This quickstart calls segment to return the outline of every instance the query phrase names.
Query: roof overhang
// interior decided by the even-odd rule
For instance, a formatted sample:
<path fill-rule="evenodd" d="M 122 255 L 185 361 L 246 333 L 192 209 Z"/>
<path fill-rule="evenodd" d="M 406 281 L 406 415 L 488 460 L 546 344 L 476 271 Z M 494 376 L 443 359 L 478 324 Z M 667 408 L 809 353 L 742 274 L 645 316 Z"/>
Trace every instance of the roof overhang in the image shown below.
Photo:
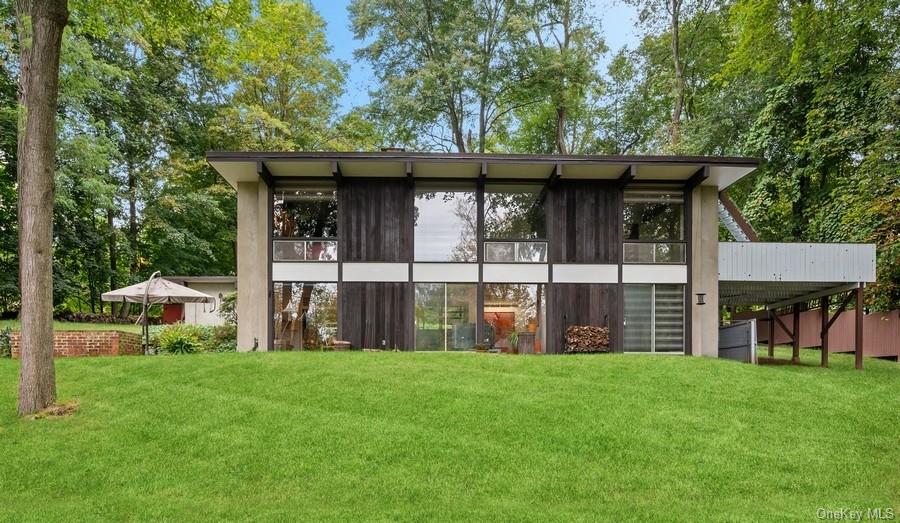
<path fill-rule="evenodd" d="M 634 182 L 688 183 L 695 179 L 701 185 L 724 189 L 755 170 L 760 163 L 757 159 L 744 157 L 556 155 L 385 152 L 244 152 L 212 151 L 207 153 L 207 161 L 234 188 L 241 182 L 257 182 L 262 172 L 273 179 L 284 178 L 320 180 L 341 177 L 407 178 L 509 180 L 548 180 L 555 176 L 562 180 L 622 180 L 624 175 Z M 705 169 L 705 176 L 697 178 L 697 174 Z"/>

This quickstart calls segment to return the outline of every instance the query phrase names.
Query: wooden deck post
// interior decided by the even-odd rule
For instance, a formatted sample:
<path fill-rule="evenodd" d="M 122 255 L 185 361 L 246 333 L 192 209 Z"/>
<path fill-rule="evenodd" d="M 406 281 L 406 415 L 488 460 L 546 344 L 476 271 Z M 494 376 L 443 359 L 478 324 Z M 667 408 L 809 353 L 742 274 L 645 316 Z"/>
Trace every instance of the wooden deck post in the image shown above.
<path fill-rule="evenodd" d="M 855 290 L 856 296 L 856 309 L 855 314 L 856 318 L 855 357 L 855 368 L 861 370 L 863 367 L 863 327 L 864 313 L 863 309 L 864 305 L 863 285 L 862 284 Z"/>
<path fill-rule="evenodd" d="M 829 328 L 828 324 L 829 316 L 829 296 L 825 296 L 821 298 L 821 323 L 822 327 L 821 336 L 821 367 L 826 368 L 828 367 L 828 359 L 829 355 L 828 342 L 828 334 Z"/>
<path fill-rule="evenodd" d="M 793 318 L 793 325 L 792 340 L 793 344 L 792 351 L 792 356 L 791 360 L 793 364 L 798 364 L 800 357 L 800 303 L 795 303 L 792 308 Z"/>
<path fill-rule="evenodd" d="M 772 310 L 769 310 L 768 313 L 769 318 L 768 343 L 768 358 L 774 358 L 775 332 L 775 320 L 773 316 L 774 314 Z"/>

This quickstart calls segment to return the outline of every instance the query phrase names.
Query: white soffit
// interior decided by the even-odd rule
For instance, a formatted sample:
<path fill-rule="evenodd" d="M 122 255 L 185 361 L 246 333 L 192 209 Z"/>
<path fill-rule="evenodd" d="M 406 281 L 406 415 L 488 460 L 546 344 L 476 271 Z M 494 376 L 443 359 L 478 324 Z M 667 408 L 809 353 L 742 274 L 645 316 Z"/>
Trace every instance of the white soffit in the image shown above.
<path fill-rule="evenodd" d="M 340 161 L 339 165 L 343 176 L 352 177 L 406 177 L 406 162 L 380 161 Z"/>
<path fill-rule="evenodd" d="M 580 264 L 553 264 L 553 279 L 554 283 L 618 283 L 618 265 Z"/>
<path fill-rule="evenodd" d="M 264 163 L 274 177 L 332 177 L 332 162 L 326 161 L 285 161 L 269 160 Z"/>
<path fill-rule="evenodd" d="M 256 161 L 217 161 L 213 160 L 208 162 L 232 187 L 237 188 L 237 183 L 242 182 L 257 182 L 259 178 L 256 169 Z"/>
<path fill-rule="evenodd" d="M 640 164 L 635 166 L 635 180 L 686 181 L 701 169 L 703 165 L 693 164 Z"/>
<path fill-rule="evenodd" d="M 709 177 L 701 185 L 717 186 L 720 191 L 725 189 L 739 180 L 755 171 L 757 167 L 749 166 L 736 166 L 710 165 L 709 170 Z"/>
<path fill-rule="evenodd" d="M 516 264 L 487 263 L 483 265 L 483 282 L 488 283 L 546 283 L 549 279 L 549 269 L 547 264 L 530 264 L 528 263 Z"/>
<path fill-rule="evenodd" d="M 463 282 L 478 282 L 478 264 L 474 263 L 413 263 L 413 280 L 416 282 L 444 282 L 448 283 Z"/>
<path fill-rule="evenodd" d="M 320 262 L 273 262 L 272 267 L 272 281 L 310 282 L 338 282 L 338 264 L 331 262 L 324 263 Z"/>
<path fill-rule="evenodd" d="M 343 281 L 348 282 L 409 282 L 409 264 L 403 263 L 352 262 L 343 264 Z"/>
<path fill-rule="evenodd" d="M 617 179 L 625 173 L 629 166 L 628 164 L 567 164 L 563 164 L 561 179 Z"/>
<path fill-rule="evenodd" d="M 476 178 L 480 176 L 482 163 L 478 162 L 477 163 L 465 162 L 451 162 L 422 161 L 418 162 L 413 162 L 413 177 L 436 178 Z"/>
<path fill-rule="evenodd" d="M 687 265 L 637 265 L 627 264 L 623 266 L 623 283 L 629 284 L 634 283 L 645 283 L 680 284 L 687 283 Z"/>
<path fill-rule="evenodd" d="M 489 163 L 487 170 L 487 179 L 548 179 L 555 167 L 555 164 L 546 163 L 526 162 L 524 163 Z"/>

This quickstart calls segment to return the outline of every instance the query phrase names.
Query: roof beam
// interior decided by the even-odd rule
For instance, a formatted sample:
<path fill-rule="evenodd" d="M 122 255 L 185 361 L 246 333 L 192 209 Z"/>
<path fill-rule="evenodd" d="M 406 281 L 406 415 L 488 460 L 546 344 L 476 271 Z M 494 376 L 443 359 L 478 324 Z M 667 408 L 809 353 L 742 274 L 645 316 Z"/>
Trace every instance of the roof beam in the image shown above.
<path fill-rule="evenodd" d="M 698 186 L 704 181 L 709 178 L 709 166 L 703 166 L 693 175 L 687 180 L 685 184 L 685 188 L 687 191 L 691 191 Z"/>
<path fill-rule="evenodd" d="M 265 182 L 268 187 L 274 187 L 274 178 L 268 168 L 263 161 L 257 161 L 256 169 L 259 177 Z"/>
<path fill-rule="evenodd" d="M 634 164 L 630 164 L 623 173 L 617 180 L 617 186 L 620 190 L 625 188 L 630 182 L 634 180 L 636 172 L 636 167 Z"/>
<path fill-rule="evenodd" d="M 774 310 L 798 303 L 810 301 L 826 296 L 829 296 L 853 290 L 859 287 L 860 283 L 853 283 L 811 293 L 771 304 L 766 306 L 767 310 Z"/>
<path fill-rule="evenodd" d="M 485 182 L 488 172 L 488 162 L 482 162 L 481 165 L 479 175 L 477 180 L 478 184 L 483 185 Z"/>
<path fill-rule="evenodd" d="M 562 175 L 563 171 L 563 166 L 561 163 L 557 163 L 554 167 L 547 181 L 547 187 L 552 189 L 558 184 L 559 180 Z"/>
<path fill-rule="evenodd" d="M 733 202 L 727 195 L 725 190 L 719 191 L 719 199 L 722 204 L 731 215 L 735 222 L 751 242 L 757 242 L 760 241 L 756 232 Z"/>
<path fill-rule="evenodd" d="M 342 182 L 343 176 L 339 163 L 339 162 L 335 161 L 331 161 L 331 169 L 332 175 L 338 183 Z"/>

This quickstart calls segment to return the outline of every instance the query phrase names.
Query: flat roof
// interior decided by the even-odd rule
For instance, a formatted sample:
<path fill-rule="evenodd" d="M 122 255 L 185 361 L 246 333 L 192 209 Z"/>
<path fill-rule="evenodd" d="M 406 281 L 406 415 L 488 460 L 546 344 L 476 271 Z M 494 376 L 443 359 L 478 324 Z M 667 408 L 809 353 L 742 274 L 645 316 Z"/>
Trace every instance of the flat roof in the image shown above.
<path fill-rule="evenodd" d="M 259 179 L 260 169 L 273 178 L 333 178 L 337 176 L 390 178 L 483 179 L 487 181 L 508 180 L 546 180 L 555 175 L 564 180 L 617 180 L 631 169 L 634 181 L 688 182 L 703 168 L 708 168 L 708 175 L 700 184 L 723 189 L 756 170 L 759 164 L 759 159 L 747 157 L 648 155 L 563 155 L 384 151 L 376 152 L 289 152 L 209 151 L 206 156 L 208 163 L 235 188 L 238 182 L 253 182 Z"/>

